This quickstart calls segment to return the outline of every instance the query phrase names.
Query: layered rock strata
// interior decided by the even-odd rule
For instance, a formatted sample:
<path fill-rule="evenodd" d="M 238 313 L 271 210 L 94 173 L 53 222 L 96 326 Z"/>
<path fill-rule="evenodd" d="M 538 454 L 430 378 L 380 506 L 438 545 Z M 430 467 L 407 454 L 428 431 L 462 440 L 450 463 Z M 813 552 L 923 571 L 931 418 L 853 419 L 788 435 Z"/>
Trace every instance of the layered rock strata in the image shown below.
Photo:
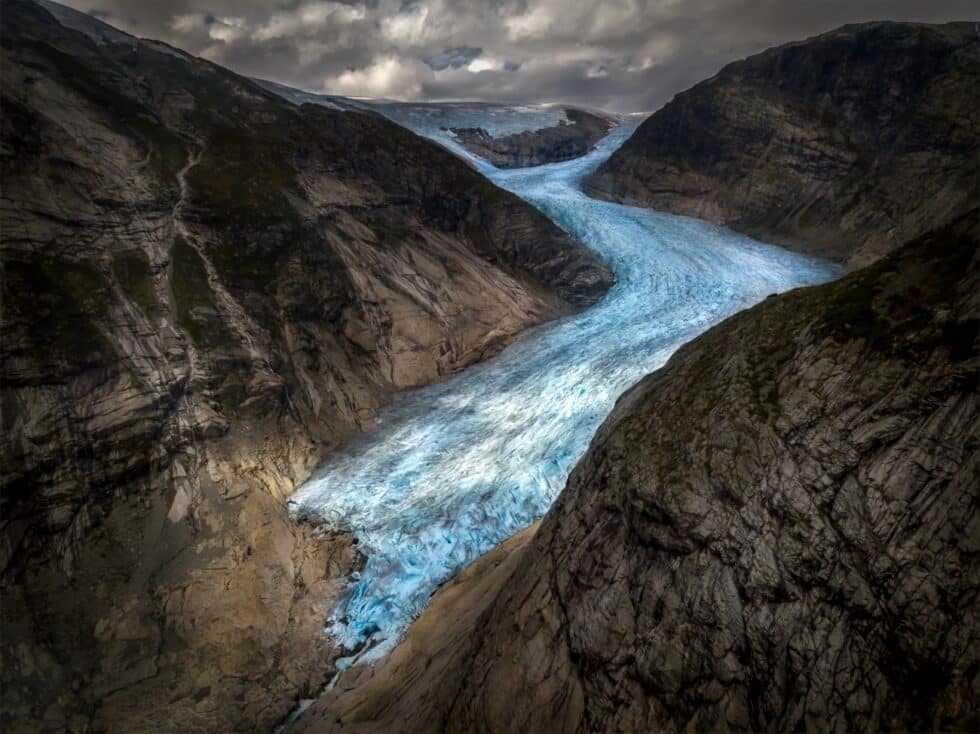
<path fill-rule="evenodd" d="M 2 728 L 6 731 L 270 731 L 300 697 L 313 694 L 332 672 L 333 647 L 321 631 L 333 599 L 360 558 L 351 538 L 289 520 L 286 498 L 324 455 L 366 425 L 395 391 L 436 381 L 500 350 L 523 328 L 593 302 L 612 283 L 609 269 L 527 204 L 498 189 L 443 149 L 375 115 L 292 104 L 241 77 L 158 42 L 136 39 L 59 5 L 12 0 L 2 5 L 2 394 L 2 506 L 0 510 L 0 600 L 2 604 Z"/>

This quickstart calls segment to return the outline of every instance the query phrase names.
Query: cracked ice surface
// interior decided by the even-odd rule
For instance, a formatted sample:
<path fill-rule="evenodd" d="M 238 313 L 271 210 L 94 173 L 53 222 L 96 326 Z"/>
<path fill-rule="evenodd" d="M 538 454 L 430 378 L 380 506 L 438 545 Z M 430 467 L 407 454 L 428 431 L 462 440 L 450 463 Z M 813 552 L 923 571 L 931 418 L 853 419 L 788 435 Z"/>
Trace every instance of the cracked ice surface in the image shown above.
<path fill-rule="evenodd" d="M 593 200 L 580 192 L 579 180 L 624 141 L 635 125 L 620 125 L 589 155 L 570 162 L 502 172 L 468 154 L 438 130 L 456 123 L 431 114 L 416 115 L 407 107 L 385 112 L 397 121 L 435 139 L 471 161 L 484 174 L 541 209 L 561 227 L 605 258 L 616 273 L 616 284 L 602 300 L 588 310 L 529 331 L 498 356 L 437 385 L 407 393 L 381 413 L 377 427 L 328 460 L 294 497 L 301 513 L 318 514 L 355 533 L 368 559 L 328 621 L 328 631 L 352 648 L 365 641 L 377 644 L 365 657 L 376 657 L 389 650 L 439 585 L 482 554 L 544 514 L 563 487 L 569 473 L 619 395 L 646 374 L 662 365 L 676 348 L 721 319 L 776 292 L 829 279 L 838 272 L 834 266 L 772 247 L 701 221 Z"/>

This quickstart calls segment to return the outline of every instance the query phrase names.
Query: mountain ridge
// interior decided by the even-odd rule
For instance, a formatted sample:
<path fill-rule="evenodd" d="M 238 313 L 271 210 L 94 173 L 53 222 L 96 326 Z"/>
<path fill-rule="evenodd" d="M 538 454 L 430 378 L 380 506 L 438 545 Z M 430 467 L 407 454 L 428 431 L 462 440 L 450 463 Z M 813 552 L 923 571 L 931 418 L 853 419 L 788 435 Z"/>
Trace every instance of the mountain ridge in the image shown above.
<path fill-rule="evenodd" d="M 268 730 L 329 678 L 338 649 L 321 632 L 332 602 L 362 559 L 351 536 L 289 519 L 285 499 L 327 453 L 371 423 L 376 412 L 397 390 L 435 382 L 501 350 L 524 328 L 582 307 L 599 298 L 612 283 L 609 268 L 529 205 L 492 185 L 451 153 L 378 115 L 293 105 L 240 76 L 153 41 L 141 41 L 60 6 L 12 0 L 2 6 L 3 197 L 2 483 L 0 579 L 3 727 L 10 731 L 111 729 Z M 52 8 L 82 30 L 68 27 L 48 11 Z"/>
<path fill-rule="evenodd" d="M 893 248 L 966 212 L 976 196 L 979 128 L 973 83 L 980 71 L 980 38 L 972 21 L 940 25 L 882 22 L 852 25 L 775 48 L 725 66 L 718 74 L 679 94 L 640 125 L 633 137 L 584 181 L 587 192 L 600 198 L 701 217 L 785 247 L 849 263 L 852 268 L 870 263 Z"/>

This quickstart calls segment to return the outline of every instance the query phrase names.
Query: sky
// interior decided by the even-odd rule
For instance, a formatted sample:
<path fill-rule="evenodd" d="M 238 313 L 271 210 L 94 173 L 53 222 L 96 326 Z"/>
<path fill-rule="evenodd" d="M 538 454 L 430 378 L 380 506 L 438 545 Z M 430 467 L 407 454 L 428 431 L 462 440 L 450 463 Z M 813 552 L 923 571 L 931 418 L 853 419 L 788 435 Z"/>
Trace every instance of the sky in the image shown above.
<path fill-rule="evenodd" d="M 881 19 L 937 22 L 978 19 L 975 0 L 756 0 L 499 0 L 118 0 L 60 0 L 137 36 L 159 39 L 244 74 L 276 81 L 313 92 L 407 100 L 481 100 L 525 103 L 562 102 L 622 112 L 654 111 L 678 92 L 715 73 L 727 63 L 778 44 L 815 35 L 847 23 Z"/>

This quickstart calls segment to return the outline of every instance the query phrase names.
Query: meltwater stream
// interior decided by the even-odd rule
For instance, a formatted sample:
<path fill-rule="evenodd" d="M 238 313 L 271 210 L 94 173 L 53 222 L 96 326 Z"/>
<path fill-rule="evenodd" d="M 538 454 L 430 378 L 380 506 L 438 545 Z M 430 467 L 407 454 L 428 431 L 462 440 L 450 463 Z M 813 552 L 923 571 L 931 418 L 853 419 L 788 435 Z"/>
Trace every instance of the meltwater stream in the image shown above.
<path fill-rule="evenodd" d="M 294 496 L 300 514 L 318 514 L 355 534 L 368 560 L 329 619 L 328 631 L 352 649 L 366 642 L 376 644 L 361 659 L 371 659 L 390 649 L 436 588 L 460 569 L 545 513 L 618 396 L 643 376 L 662 365 L 675 349 L 724 317 L 782 290 L 827 280 L 837 272 L 833 266 L 768 246 L 701 221 L 593 200 L 579 190 L 580 179 L 624 141 L 635 125 L 625 124 L 614 130 L 592 154 L 571 162 L 503 172 L 469 156 L 440 131 L 441 125 L 473 124 L 473 114 L 457 108 L 440 115 L 431 108 L 404 105 L 384 111 L 399 122 L 438 140 L 465 157 L 497 184 L 523 197 L 608 261 L 616 274 L 616 284 L 601 301 L 586 311 L 529 331 L 493 360 L 472 367 L 443 383 L 408 393 L 380 414 L 377 427 L 331 458 Z"/>

